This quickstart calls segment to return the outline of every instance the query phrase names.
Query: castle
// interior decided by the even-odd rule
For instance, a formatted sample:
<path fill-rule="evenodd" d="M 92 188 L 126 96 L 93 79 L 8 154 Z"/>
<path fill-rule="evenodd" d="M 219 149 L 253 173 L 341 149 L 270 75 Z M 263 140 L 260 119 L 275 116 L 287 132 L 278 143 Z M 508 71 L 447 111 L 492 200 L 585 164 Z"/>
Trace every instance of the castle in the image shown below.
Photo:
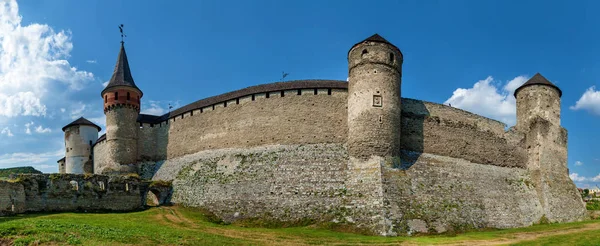
<path fill-rule="evenodd" d="M 560 124 L 561 90 L 538 73 L 515 91 L 517 107 L 517 124 L 506 131 L 503 123 L 445 105 L 401 97 L 403 53 L 398 48 L 377 34 L 351 46 L 348 55 L 349 81 L 309 80 L 282 82 L 254 86 L 197 101 L 161 116 L 140 114 L 142 91 L 133 80 L 123 42 L 112 77 L 101 93 L 106 117 L 106 134 L 98 137 L 99 127 L 83 117 L 65 126 L 65 158 L 59 160 L 59 173 L 89 173 L 113 175 L 135 173 L 146 179 L 172 181 L 174 203 L 205 208 L 226 221 L 253 218 L 283 221 L 318 221 L 347 223 L 379 235 L 393 235 L 447 231 L 468 228 L 504 228 L 528 226 L 545 219 L 554 222 L 578 221 L 586 218 L 586 210 L 575 186 L 568 176 L 567 161 L 567 132 Z"/>

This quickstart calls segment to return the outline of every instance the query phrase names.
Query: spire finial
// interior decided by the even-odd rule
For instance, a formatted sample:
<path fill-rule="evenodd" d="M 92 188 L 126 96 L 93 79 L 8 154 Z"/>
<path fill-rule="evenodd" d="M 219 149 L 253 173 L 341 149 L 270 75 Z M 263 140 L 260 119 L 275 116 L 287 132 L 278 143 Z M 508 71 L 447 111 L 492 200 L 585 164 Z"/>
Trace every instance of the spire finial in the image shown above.
<path fill-rule="evenodd" d="M 122 24 L 121 24 L 118 26 L 121 34 L 121 44 L 124 44 L 124 37 L 128 37 L 124 34 L 123 27 L 124 29 L 124 25 Z"/>

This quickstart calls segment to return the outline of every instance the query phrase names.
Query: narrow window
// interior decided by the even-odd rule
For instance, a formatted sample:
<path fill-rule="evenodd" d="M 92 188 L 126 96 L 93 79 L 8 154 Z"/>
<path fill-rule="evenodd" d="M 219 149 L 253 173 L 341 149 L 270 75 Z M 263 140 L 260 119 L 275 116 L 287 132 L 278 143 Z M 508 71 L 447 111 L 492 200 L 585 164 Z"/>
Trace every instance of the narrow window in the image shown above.
<path fill-rule="evenodd" d="M 314 95 L 317 95 L 318 93 L 318 89 L 315 88 L 314 91 Z"/>
<path fill-rule="evenodd" d="M 253 93 L 252 97 L 252 101 L 255 101 L 255 95 Z"/>
<path fill-rule="evenodd" d="M 200 112 L 203 113 L 203 108 L 200 108 Z"/>
<path fill-rule="evenodd" d="M 115 100 L 118 100 L 118 92 L 115 92 Z"/>
<path fill-rule="evenodd" d="M 193 116 L 193 111 L 194 110 L 190 111 L 190 116 Z"/>
<path fill-rule="evenodd" d="M 227 107 L 227 102 L 224 102 L 224 107 Z"/>
<path fill-rule="evenodd" d="M 393 64 L 394 60 L 394 55 L 395 54 L 391 53 L 389 55 L 390 62 L 392 62 Z"/>
<path fill-rule="evenodd" d="M 270 97 L 270 93 L 268 91 L 266 94 L 266 98 L 269 98 Z"/>
<path fill-rule="evenodd" d="M 330 87 L 328 90 L 328 95 L 331 95 L 332 94 L 332 90 Z"/>
<path fill-rule="evenodd" d="M 302 93 L 301 94 L 301 89 L 298 89 L 297 91 L 297 95 L 301 95 Z"/>
<path fill-rule="evenodd" d="M 281 97 L 284 97 L 285 95 L 284 91 L 281 91 Z"/>
<path fill-rule="evenodd" d="M 215 105 L 213 103 L 212 108 L 212 110 L 215 110 Z"/>
<path fill-rule="evenodd" d="M 127 99 L 129 102 L 130 98 L 130 92 L 127 92 Z"/>
<path fill-rule="evenodd" d="M 104 102 L 107 103 L 107 95 L 105 95 L 105 99 Z"/>
<path fill-rule="evenodd" d="M 93 144 L 91 139 L 89 142 L 90 147 L 92 144 Z"/>
<path fill-rule="evenodd" d="M 154 123 L 153 125 L 151 122 L 150 127 L 154 127 Z"/>
<path fill-rule="evenodd" d="M 236 104 L 239 104 L 239 98 L 236 98 Z"/>
<path fill-rule="evenodd" d="M 363 56 L 368 53 L 367 49 L 364 49 L 361 54 Z"/>
<path fill-rule="evenodd" d="M 184 118 L 184 114 L 182 114 L 181 116 L 182 120 Z"/>

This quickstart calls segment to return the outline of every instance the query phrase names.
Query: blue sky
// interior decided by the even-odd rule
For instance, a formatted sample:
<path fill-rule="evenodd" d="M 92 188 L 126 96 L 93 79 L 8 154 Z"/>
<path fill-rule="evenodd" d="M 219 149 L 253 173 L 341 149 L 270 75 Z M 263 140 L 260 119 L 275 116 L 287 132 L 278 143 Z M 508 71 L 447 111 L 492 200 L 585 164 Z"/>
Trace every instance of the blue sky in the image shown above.
<path fill-rule="evenodd" d="M 600 119 L 600 16 L 594 14 L 600 4 L 592 1 L 579 1 L 575 4 L 555 1 L 375 1 L 369 4 L 364 1 L 331 0 L 281 1 L 96 1 L 38 0 L 24 1 L 0 0 L 0 167 L 31 165 L 46 172 L 56 172 L 56 159 L 62 157 L 63 144 L 61 127 L 80 116 L 84 116 L 104 126 L 100 92 L 111 75 L 118 52 L 120 38 L 117 25 L 125 24 L 127 52 L 135 81 L 144 92 L 142 111 L 157 114 L 165 112 L 169 104 L 181 106 L 199 99 L 250 86 L 280 80 L 282 70 L 290 74 L 286 79 L 347 79 L 347 50 L 355 43 L 377 32 L 400 48 L 404 55 L 402 96 L 435 102 L 446 103 L 514 125 L 514 88 L 538 72 L 562 88 L 562 123 L 569 131 L 569 169 L 580 187 L 600 183 L 600 133 L 597 123 Z"/>

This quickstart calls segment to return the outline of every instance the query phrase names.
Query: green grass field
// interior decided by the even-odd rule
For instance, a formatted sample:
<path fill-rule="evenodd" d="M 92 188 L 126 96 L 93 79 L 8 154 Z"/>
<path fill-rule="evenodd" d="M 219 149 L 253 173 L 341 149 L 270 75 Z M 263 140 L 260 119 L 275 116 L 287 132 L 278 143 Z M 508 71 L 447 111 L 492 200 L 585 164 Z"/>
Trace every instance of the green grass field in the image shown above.
<path fill-rule="evenodd" d="M 600 245 L 600 219 L 574 223 L 538 225 L 526 228 L 470 232 L 457 235 L 420 236 L 416 237 L 389 237 L 367 236 L 332 231 L 311 226 L 274 229 L 260 228 L 248 228 L 231 225 L 220 225 L 209 222 L 199 210 L 177 207 L 158 207 L 139 212 L 125 213 L 71 213 L 49 214 L 31 214 L 0 218 L 0 245 L 12 244 L 17 245 L 63 245 L 67 244 L 96 245 L 322 245 L 370 245 L 374 244 L 387 245 L 405 244 L 410 245 L 431 245 L 442 244 L 467 245 Z"/>

